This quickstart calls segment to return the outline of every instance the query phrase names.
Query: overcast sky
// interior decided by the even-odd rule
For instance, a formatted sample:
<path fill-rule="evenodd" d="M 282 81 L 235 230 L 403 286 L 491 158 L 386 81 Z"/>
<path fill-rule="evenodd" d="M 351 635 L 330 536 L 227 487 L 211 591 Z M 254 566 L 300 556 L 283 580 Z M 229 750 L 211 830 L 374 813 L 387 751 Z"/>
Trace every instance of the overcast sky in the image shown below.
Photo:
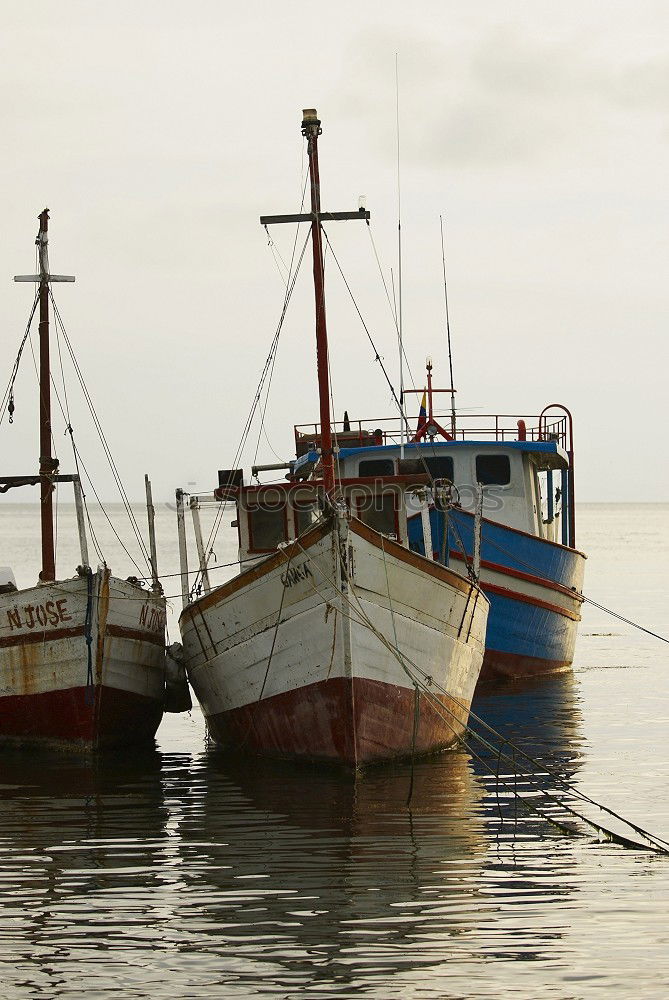
<path fill-rule="evenodd" d="M 32 286 L 12 284 L 12 275 L 32 271 L 38 211 L 49 205 L 51 269 L 76 275 L 76 284 L 56 287 L 57 302 L 130 495 L 140 497 L 148 470 L 158 499 L 170 499 L 177 484 L 205 490 L 231 462 L 281 310 L 283 285 L 258 215 L 298 211 L 304 164 L 300 109 L 314 105 L 324 122 L 320 150 L 324 209 L 353 210 L 364 193 L 385 275 L 396 268 L 397 199 L 394 55 L 399 63 L 404 329 L 412 369 L 420 385 L 426 353 L 434 357 L 436 382 L 448 385 L 438 216 L 445 217 L 448 284 L 459 406 L 479 412 L 536 413 L 548 402 L 564 402 L 575 415 L 577 497 L 582 500 L 669 501 L 666 414 L 668 288 L 669 6 L 665 1 L 494 2 L 268 3 L 116 1 L 115 3 L 2 1 L 0 42 L 2 197 L 0 370 L 4 390 L 31 305 Z M 306 259 L 283 330 L 259 459 L 292 458 L 292 424 L 318 419 L 310 264 Z M 389 392 L 341 280 L 330 260 L 327 293 L 336 416 L 377 417 L 393 414 Z M 394 382 L 398 378 L 394 329 L 366 226 L 353 222 L 329 226 L 333 246 Z M 27 353 L 16 389 L 16 423 L 0 427 L 0 445 L 5 475 L 36 471 L 38 454 L 33 362 Z M 114 493 L 73 383 L 69 395 L 76 438 L 104 497 Z M 291 255 L 293 228 L 276 226 L 272 234 L 285 260 Z M 65 472 L 71 467 L 56 403 L 55 434 Z M 246 465 L 255 451 L 256 423 Z"/>

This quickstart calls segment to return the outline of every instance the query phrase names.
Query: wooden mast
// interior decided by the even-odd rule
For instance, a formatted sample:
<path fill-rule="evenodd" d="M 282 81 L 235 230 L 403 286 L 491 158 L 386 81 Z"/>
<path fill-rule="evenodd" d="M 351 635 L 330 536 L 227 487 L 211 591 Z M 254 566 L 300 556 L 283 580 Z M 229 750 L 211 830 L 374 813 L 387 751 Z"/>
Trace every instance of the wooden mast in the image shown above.
<path fill-rule="evenodd" d="M 322 244 L 319 165 L 318 158 L 318 138 L 322 131 L 320 122 L 315 109 L 305 109 L 303 113 L 302 132 L 307 141 L 310 175 L 312 225 L 313 270 L 315 301 L 317 365 L 320 409 L 321 453 L 324 487 L 327 494 L 334 490 L 334 459 L 332 445 L 327 329 L 326 322 L 323 251 Z"/>
<path fill-rule="evenodd" d="M 322 212 L 320 200 L 320 185 L 318 155 L 318 138 L 322 131 L 321 124 L 315 109 L 304 109 L 301 130 L 307 141 L 311 188 L 311 212 L 276 216 L 260 216 L 261 225 L 308 222 L 311 227 L 313 254 L 313 268 L 316 322 L 317 368 L 319 389 L 321 454 L 324 487 L 327 494 L 333 491 L 335 482 L 330 407 L 330 389 L 324 285 L 324 269 L 321 220 L 340 221 L 357 219 L 369 221 L 370 213 L 361 206 L 357 212 Z"/>
<path fill-rule="evenodd" d="M 40 226 L 37 238 L 39 273 L 35 275 L 20 275 L 13 279 L 19 282 L 36 282 L 39 287 L 39 342 L 40 352 L 39 375 L 39 429 L 40 447 L 39 460 L 42 564 L 40 579 L 47 582 L 55 580 L 55 558 L 53 508 L 53 478 L 58 472 L 58 459 L 52 455 L 49 329 L 49 305 L 50 283 L 55 282 L 73 282 L 75 277 L 49 274 L 48 261 L 48 230 L 49 212 L 46 208 L 38 215 Z"/>
<path fill-rule="evenodd" d="M 49 318 L 49 277 L 47 252 L 49 211 L 45 208 L 39 216 L 40 228 L 37 239 L 39 258 L 39 350 L 40 356 L 39 373 L 40 409 L 39 427 L 40 431 L 40 462 L 39 466 L 40 478 L 42 569 L 40 575 L 42 581 L 55 581 L 55 557 L 53 511 L 53 484 L 50 477 L 58 472 L 58 460 L 52 457 L 50 369 Z"/>

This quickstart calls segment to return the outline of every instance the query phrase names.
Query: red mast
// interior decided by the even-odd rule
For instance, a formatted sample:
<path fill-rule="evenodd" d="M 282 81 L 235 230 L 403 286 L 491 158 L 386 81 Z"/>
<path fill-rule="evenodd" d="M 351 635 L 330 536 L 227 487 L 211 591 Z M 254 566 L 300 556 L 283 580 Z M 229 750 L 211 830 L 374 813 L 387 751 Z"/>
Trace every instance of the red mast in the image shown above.
<path fill-rule="evenodd" d="M 322 131 L 320 121 L 314 108 L 303 110 L 302 133 L 307 139 L 310 175 L 311 195 L 313 266 L 315 301 L 317 362 L 320 408 L 321 456 L 325 493 L 331 493 L 334 488 L 334 459 L 333 455 L 330 410 L 330 396 L 327 335 L 325 303 L 323 252 L 322 243 L 319 166 L 318 159 L 318 138 Z"/>
<path fill-rule="evenodd" d="M 301 130 L 307 141 L 311 188 L 311 213 L 305 213 L 259 217 L 263 226 L 280 223 L 309 223 L 311 227 L 313 251 L 313 267 L 316 321 L 317 367 L 319 389 L 321 456 L 325 493 L 331 493 L 334 489 L 334 461 L 330 407 L 330 393 L 324 283 L 324 270 L 321 220 L 342 221 L 355 219 L 369 221 L 370 214 L 363 206 L 356 212 L 322 212 L 320 200 L 320 185 L 318 155 L 318 138 L 323 131 L 315 109 L 304 109 Z"/>

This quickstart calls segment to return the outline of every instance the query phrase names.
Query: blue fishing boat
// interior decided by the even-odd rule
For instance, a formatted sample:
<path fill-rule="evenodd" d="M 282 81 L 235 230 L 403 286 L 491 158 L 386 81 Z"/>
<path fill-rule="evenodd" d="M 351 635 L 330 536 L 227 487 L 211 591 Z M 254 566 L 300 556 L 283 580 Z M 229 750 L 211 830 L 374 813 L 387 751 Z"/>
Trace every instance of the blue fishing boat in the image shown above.
<path fill-rule="evenodd" d="M 581 606 L 585 556 L 575 545 L 573 420 L 567 407 L 553 403 L 536 416 L 456 414 L 454 405 L 446 418 L 433 413 L 433 394 L 442 390 L 432 389 L 432 365 L 428 360 L 427 385 L 416 430 L 408 434 L 405 418 L 353 422 L 348 418 L 334 426 L 339 474 L 343 480 L 371 483 L 386 476 L 427 473 L 430 485 L 415 503 L 408 524 L 410 548 L 469 576 L 475 567 L 490 604 L 485 655 L 480 684 L 499 678 L 538 676 L 567 669 L 572 663 Z M 297 479 L 319 459 L 320 435 L 318 424 L 295 427 L 297 459 L 289 475 Z M 383 531 L 392 537 L 396 531 L 393 498 L 375 492 L 374 525 L 384 522 Z M 474 530 L 477 502 L 482 526 L 480 551 L 475 553 Z M 365 504 L 365 491 L 360 492 L 360 505 Z"/>

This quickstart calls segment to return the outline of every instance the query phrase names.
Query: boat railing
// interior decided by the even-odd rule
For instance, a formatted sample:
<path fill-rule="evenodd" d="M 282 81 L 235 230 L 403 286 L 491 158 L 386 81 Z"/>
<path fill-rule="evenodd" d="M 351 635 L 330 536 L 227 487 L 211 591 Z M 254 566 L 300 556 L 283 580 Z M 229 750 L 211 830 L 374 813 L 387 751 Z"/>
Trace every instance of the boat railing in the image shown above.
<path fill-rule="evenodd" d="M 567 450 L 569 443 L 569 430 L 567 417 L 563 414 L 556 415 L 540 414 L 520 416 L 515 414 L 486 414 L 456 413 L 455 433 L 450 434 L 450 440 L 463 441 L 471 440 L 484 441 L 509 442 L 518 440 L 541 441 L 553 440 Z M 349 420 L 332 423 L 332 432 L 338 448 L 352 448 L 399 444 L 402 438 L 402 425 L 399 417 L 366 420 Z M 309 424 L 295 425 L 295 444 L 297 457 L 320 445 L 320 424 Z M 443 426 L 451 427 L 451 413 L 441 415 L 435 413 L 435 420 Z M 409 433 L 409 441 L 417 429 L 411 426 Z M 406 425 L 404 431 L 404 441 L 408 440 Z"/>

